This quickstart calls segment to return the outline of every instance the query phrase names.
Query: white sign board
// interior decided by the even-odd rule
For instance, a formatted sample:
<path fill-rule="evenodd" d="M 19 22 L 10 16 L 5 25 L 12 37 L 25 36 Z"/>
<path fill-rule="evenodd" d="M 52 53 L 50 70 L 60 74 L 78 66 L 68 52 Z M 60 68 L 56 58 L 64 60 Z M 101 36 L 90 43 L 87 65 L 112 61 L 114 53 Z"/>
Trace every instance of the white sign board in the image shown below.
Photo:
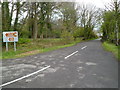
<path fill-rule="evenodd" d="M 3 42 L 18 42 L 18 32 L 16 31 L 11 31 L 7 32 L 3 32 Z"/>

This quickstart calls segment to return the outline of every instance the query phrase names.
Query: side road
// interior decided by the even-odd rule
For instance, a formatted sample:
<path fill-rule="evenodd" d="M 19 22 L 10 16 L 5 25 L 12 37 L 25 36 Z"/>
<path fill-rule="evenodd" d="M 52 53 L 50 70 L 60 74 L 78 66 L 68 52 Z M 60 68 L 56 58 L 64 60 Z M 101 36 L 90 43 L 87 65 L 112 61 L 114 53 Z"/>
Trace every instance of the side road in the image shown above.
<path fill-rule="evenodd" d="M 74 46 L 61 49 L 45 53 L 30 56 L 22 58 L 15 59 L 11 59 L 3 60 L 3 68 L 2 66 L 3 73 L 3 77 L 2 75 L 3 80 L 3 84 L 14 80 L 22 77 L 29 74 L 37 71 L 47 66 L 51 66 L 50 67 L 43 71 L 31 76 L 15 82 L 8 85 L 3 86 L 3 88 L 117 88 L 118 86 L 118 63 L 117 61 L 112 54 L 112 53 L 103 50 L 100 40 L 93 40 L 86 42 L 80 43 Z"/>

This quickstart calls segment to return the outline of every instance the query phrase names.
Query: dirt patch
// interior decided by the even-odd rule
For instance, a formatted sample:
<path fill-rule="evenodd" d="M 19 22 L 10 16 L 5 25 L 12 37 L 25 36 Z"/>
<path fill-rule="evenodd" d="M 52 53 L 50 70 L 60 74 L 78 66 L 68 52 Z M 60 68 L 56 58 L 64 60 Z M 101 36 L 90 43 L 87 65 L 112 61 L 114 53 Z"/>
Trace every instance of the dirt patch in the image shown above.
<path fill-rule="evenodd" d="M 20 55 L 15 55 L 18 56 L 24 56 L 28 55 L 35 54 L 40 52 L 40 50 L 34 50 L 32 51 L 31 51 L 19 54 Z"/>

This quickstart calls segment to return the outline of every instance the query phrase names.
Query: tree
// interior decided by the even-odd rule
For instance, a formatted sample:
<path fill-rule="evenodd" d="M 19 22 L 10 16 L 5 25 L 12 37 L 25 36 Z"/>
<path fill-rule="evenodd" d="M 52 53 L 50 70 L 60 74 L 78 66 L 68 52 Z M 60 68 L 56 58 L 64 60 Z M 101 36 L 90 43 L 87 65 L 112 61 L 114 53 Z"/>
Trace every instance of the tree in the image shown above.
<path fill-rule="evenodd" d="M 102 25 L 103 35 L 103 40 L 107 40 L 112 42 L 116 44 L 117 46 L 119 43 L 119 37 L 118 37 L 120 30 L 119 31 L 120 24 L 119 23 L 120 17 L 119 19 L 120 15 L 120 1 L 116 0 L 115 2 L 111 2 L 108 7 L 107 5 L 106 8 L 106 9 L 103 14 L 103 21 Z"/>
<path fill-rule="evenodd" d="M 17 0 L 16 4 L 15 2 L 16 11 L 16 15 L 14 23 L 14 30 L 17 30 L 18 21 L 18 17 L 20 13 L 20 9 L 25 3 L 26 2 L 22 2 L 22 5 L 19 0 Z"/>
<path fill-rule="evenodd" d="M 77 9 L 75 7 L 75 3 L 73 2 L 65 2 L 61 4 L 60 10 L 62 14 L 63 22 L 63 23 L 66 28 L 65 29 L 69 32 L 73 31 L 74 27 L 76 27 L 77 19 L 78 21 L 77 13 Z"/>
<path fill-rule="evenodd" d="M 2 5 L 2 29 L 5 31 L 9 30 L 9 2 L 3 2 Z"/>
<path fill-rule="evenodd" d="M 115 0 L 114 2 L 115 14 L 116 25 L 115 26 L 115 34 L 116 38 L 115 36 L 116 42 L 117 47 L 119 43 L 118 43 L 119 41 L 118 32 L 119 34 L 118 29 L 118 19 L 117 21 L 118 17 L 118 14 L 120 14 L 120 9 L 119 11 L 120 6 L 119 8 L 120 2 L 120 0 L 118 3 L 118 0 Z"/>
<path fill-rule="evenodd" d="M 87 39 L 94 37 L 93 36 L 93 30 L 98 23 L 99 19 L 100 21 L 100 16 L 99 11 L 101 11 L 94 6 L 88 5 L 81 5 L 83 6 L 79 6 L 79 11 L 80 9 L 79 14 L 80 19 L 79 17 L 80 25 L 80 26 L 84 28 L 84 38 Z"/>
<path fill-rule="evenodd" d="M 52 14 L 55 8 L 56 9 L 57 8 L 57 4 L 54 2 L 41 2 L 40 5 L 40 17 L 39 22 L 40 20 L 39 24 L 40 22 L 40 28 L 41 38 L 43 38 L 44 34 L 45 31 L 46 33 L 46 38 L 48 36 L 47 33 L 48 33 L 51 38 L 52 34 L 52 19 L 51 21 Z"/>
<path fill-rule="evenodd" d="M 39 3 L 34 3 L 32 4 L 34 8 L 33 7 L 34 13 L 34 19 L 33 24 L 34 22 L 33 27 L 34 27 L 33 32 L 33 39 L 36 39 L 37 38 L 38 30 L 38 18 L 37 20 L 38 14 L 38 9 Z"/>
<path fill-rule="evenodd" d="M 114 16 L 114 12 L 112 12 L 108 11 L 110 12 L 105 12 L 103 15 L 103 19 L 104 23 L 102 24 L 103 36 L 103 40 L 110 40 L 110 41 L 114 39 L 115 38 L 112 38 L 110 37 L 113 32 L 114 32 L 115 20 Z M 111 18 L 112 18 L 112 19 L 111 20 Z"/>
<path fill-rule="evenodd" d="M 9 31 L 12 27 L 12 21 L 14 9 L 15 4 L 12 2 L 11 3 L 12 7 L 10 12 L 9 23 L 8 29 Z"/>

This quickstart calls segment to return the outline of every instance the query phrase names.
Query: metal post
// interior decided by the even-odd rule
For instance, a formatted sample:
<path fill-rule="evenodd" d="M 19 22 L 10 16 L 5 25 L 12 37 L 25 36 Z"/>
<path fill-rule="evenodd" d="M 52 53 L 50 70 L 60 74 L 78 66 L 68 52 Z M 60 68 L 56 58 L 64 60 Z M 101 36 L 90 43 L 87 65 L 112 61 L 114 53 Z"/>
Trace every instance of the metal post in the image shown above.
<path fill-rule="evenodd" d="M 14 42 L 14 51 L 16 51 L 16 42 Z"/>
<path fill-rule="evenodd" d="M 6 42 L 6 51 L 8 51 L 8 42 Z"/>

